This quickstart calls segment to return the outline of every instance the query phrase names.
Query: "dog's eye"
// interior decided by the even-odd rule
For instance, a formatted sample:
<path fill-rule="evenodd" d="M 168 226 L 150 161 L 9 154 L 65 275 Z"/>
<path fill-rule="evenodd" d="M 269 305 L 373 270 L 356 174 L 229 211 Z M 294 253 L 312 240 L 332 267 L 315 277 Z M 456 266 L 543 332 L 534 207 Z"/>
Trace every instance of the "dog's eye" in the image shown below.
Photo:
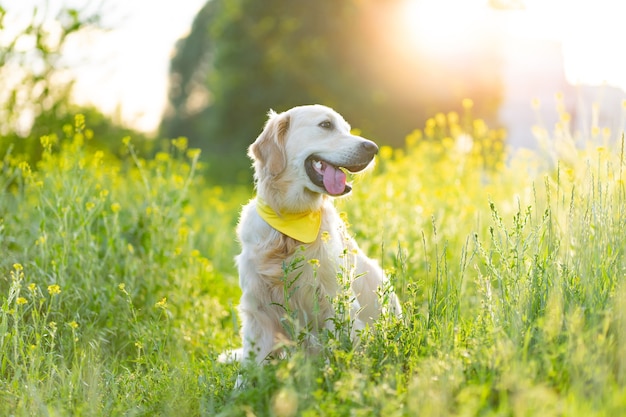
<path fill-rule="evenodd" d="M 324 129 L 331 129 L 333 126 L 331 122 L 329 121 L 324 121 L 320 123 L 319 122 L 319 126 Z"/>

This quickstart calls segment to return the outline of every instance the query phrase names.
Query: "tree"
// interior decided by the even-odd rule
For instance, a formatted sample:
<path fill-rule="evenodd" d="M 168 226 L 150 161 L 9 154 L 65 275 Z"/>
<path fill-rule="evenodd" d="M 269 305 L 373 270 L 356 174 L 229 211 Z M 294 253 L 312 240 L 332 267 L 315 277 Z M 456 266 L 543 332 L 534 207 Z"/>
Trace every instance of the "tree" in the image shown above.
<path fill-rule="evenodd" d="M 221 175 L 220 180 L 250 180 L 245 149 L 260 132 L 269 109 L 283 111 L 295 105 L 317 103 L 333 106 L 354 126 L 362 130 L 363 135 L 384 144 L 402 145 L 406 135 L 437 111 L 460 108 L 462 98 L 475 95 L 477 85 L 484 100 L 477 100 L 477 111 L 492 115 L 497 109 L 499 93 L 497 60 L 493 60 L 489 74 L 473 74 L 470 68 L 448 68 L 442 63 L 439 67 L 420 59 L 420 52 L 399 39 L 391 46 L 385 34 L 393 24 L 389 12 L 398 1 L 380 0 L 317 0 L 313 2 L 304 0 L 209 0 L 197 16 L 188 37 L 179 41 L 171 65 L 170 106 L 161 126 L 161 134 L 168 137 L 187 136 L 191 145 L 203 148 L 215 175 Z"/>
<path fill-rule="evenodd" d="M 117 125 L 95 108 L 77 106 L 70 101 L 74 81 L 62 75 L 66 68 L 62 63 L 63 51 L 69 39 L 88 27 L 99 26 L 100 17 L 98 12 L 87 11 L 92 2 L 85 2 L 82 10 L 61 5 L 54 19 L 50 18 L 51 9 L 46 1 L 41 5 L 34 7 L 29 22 L 22 27 L 12 31 L 12 36 L 3 38 L 4 43 L 0 51 L 0 162 L 8 152 L 31 161 L 36 160 L 41 153 L 40 136 L 45 135 L 55 135 L 62 140 L 65 136 L 63 129 L 64 125 L 72 123 L 75 114 L 80 113 L 84 114 L 90 129 L 94 132 L 98 147 L 107 147 L 113 151 L 118 151 L 122 137 L 132 134 L 141 143 L 145 136 Z M 0 30 L 5 29 L 6 10 L 0 5 Z"/>

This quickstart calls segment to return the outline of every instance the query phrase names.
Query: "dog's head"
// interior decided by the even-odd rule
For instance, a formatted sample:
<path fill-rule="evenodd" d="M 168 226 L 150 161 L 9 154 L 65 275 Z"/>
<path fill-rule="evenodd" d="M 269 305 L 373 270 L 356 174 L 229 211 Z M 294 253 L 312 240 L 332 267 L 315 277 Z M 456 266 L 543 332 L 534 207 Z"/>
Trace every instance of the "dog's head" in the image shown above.
<path fill-rule="evenodd" d="M 261 192 L 264 187 L 275 192 L 282 192 L 285 198 L 305 199 L 308 194 L 339 196 L 349 193 L 353 187 L 347 182 L 346 172 L 355 173 L 362 171 L 369 166 L 378 151 L 377 145 L 373 142 L 350 133 L 350 125 L 335 111 L 327 107 L 319 105 L 298 106 L 280 114 L 270 111 L 268 120 L 263 131 L 249 149 L 249 155 L 254 161 L 255 175 L 258 191 Z M 287 200 L 297 204 L 294 199 Z"/>

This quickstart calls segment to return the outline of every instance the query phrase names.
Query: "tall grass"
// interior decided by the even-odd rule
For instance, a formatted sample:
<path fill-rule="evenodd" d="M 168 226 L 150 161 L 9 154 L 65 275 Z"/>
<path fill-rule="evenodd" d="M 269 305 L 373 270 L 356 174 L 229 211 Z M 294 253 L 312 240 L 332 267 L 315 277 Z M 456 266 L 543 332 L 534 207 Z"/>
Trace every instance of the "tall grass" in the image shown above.
<path fill-rule="evenodd" d="M 139 159 L 128 137 L 122 140 L 128 155 L 120 161 L 103 152 L 87 153 L 84 144 L 92 136 L 81 117 L 65 129 L 67 138 L 42 137 L 42 161 L 32 168 L 9 152 L 0 166 L 0 400 L 1 415 L 219 415 L 224 416 L 411 415 L 618 415 L 626 410 L 626 335 L 624 142 L 590 145 L 552 166 L 536 163 L 543 158 L 537 154 L 519 155 L 506 161 L 501 132 L 492 131 L 482 122 L 453 115 L 438 115 L 407 138 L 406 150 L 383 148 L 375 171 L 355 180 L 354 195 L 337 202 L 361 246 L 384 266 L 403 302 L 403 319 L 386 316 L 361 334 L 358 345 L 351 345 L 349 317 L 338 317 L 335 332 L 323 335 L 320 355 L 306 356 L 298 341 L 304 339 L 300 329 L 290 328 L 296 341 L 286 347 L 287 356 L 260 368 L 217 363 L 217 354 L 238 343 L 235 308 L 239 293 L 232 257 L 238 252 L 233 231 L 240 207 L 253 191 L 209 186 L 195 173 L 201 168 L 197 151 L 187 149 L 185 139 L 176 139 L 152 160 Z M 349 311 L 350 296 L 336 298 L 337 311 Z M 242 389 L 233 388 L 239 376 L 246 380 Z"/>

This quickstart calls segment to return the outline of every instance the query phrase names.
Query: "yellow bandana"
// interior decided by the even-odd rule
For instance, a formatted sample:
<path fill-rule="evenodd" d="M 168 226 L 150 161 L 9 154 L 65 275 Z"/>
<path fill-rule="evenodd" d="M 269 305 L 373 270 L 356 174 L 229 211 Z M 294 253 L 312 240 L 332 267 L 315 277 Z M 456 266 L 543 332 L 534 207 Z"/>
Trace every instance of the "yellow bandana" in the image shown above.
<path fill-rule="evenodd" d="M 294 239 L 304 243 L 312 243 L 318 236 L 321 225 L 321 210 L 307 212 L 278 214 L 263 200 L 257 196 L 256 207 L 257 213 L 272 227 L 282 233 Z"/>

